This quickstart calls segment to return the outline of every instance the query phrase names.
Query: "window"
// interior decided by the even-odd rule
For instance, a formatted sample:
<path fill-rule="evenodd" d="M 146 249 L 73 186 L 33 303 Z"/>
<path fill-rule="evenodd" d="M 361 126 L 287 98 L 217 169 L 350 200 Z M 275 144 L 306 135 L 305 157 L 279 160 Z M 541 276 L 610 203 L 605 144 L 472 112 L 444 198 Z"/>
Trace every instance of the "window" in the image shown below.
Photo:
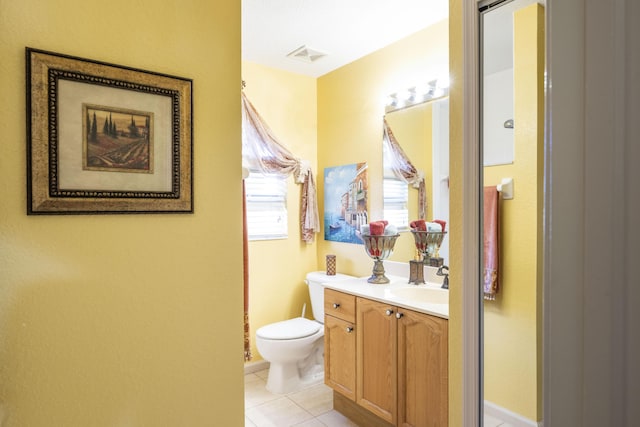
<path fill-rule="evenodd" d="M 249 177 L 245 179 L 248 236 L 249 240 L 283 239 L 288 237 L 288 226 L 286 201 L 287 185 L 286 178 L 273 174 L 262 174 L 256 171 L 251 171 Z"/>
<path fill-rule="evenodd" d="M 385 220 L 394 225 L 400 230 L 404 230 L 408 229 L 409 214 L 408 209 L 408 184 L 397 178 L 393 177 L 385 177 L 383 181 L 383 215 Z"/>

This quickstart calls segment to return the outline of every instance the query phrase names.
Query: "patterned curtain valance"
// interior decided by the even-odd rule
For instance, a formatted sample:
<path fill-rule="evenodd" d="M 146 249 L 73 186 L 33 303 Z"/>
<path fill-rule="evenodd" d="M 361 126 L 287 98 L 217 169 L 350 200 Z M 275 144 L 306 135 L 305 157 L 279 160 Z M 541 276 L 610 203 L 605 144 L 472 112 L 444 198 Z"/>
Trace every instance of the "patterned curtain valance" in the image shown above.
<path fill-rule="evenodd" d="M 301 239 L 308 243 L 312 243 L 316 234 L 320 230 L 316 190 L 314 179 L 309 163 L 296 157 L 278 141 L 274 134 L 255 109 L 244 93 L 242 91 L 242 136 L 243 166 L 251 170 L 257 170 L 263 173 L 278 174 L 285 176 L 293 175 L 296 183 L 301 184 Z"/>
<path fill-rule="evenodd" d="M 426 219 L 426 211 L 427 207 L 425 182 L 424 177 L 424 173 L 416 169 L 402 149 L 392 132 L 385 117 L 383 121 L 383 142 L 385 150 L 389 155 L 388 157 L 392 172 L 397 178 L 417 189 L 419 198 L 418 203 L 418 215 L 419 219 Z"/>

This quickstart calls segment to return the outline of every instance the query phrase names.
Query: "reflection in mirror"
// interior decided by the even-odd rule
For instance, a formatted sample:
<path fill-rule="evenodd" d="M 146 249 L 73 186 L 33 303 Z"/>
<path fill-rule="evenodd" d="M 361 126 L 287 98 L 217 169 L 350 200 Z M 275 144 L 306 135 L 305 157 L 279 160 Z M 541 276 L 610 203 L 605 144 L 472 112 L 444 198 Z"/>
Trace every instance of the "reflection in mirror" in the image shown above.
<path fill-rule="evenodd" d="M 439 219 L 449 222 L 449 104 L 448 97 L 445 97 L 388 112 L 385 119 L 396 140 L 410 161 L 424 176 L 426 192 L 426 203 L 425 220 Z M 400 226 L 400 231 L 408 236 L 398 240 L 393 254 L 390 259 L 395 261 L 406 262 L 414 258 L 416 249 L 413 237 L 409 232 L 408 223 L 419 218 L 419 194 L 418 190 L 399 179 L 392 171 L 391 162 L 383 144 L 383 165 L 384 173 L 383 194 L 384 216 L 389 222 Z M 448 237 L 444 237 L 439 254 L 444 259 L 444 263 L 448 265 Z"/>
<path fill-rule="evenodd" d="M 482 50 L 483 74 L 483 80 L 482 84 L 483 92 L 491 94 L 482 98 L 482 127 L 483 149 L 483 162 L 485 166 L 513 163 L 514 153 L 514 97 L 513 82 L 514 78 L 513 57 L 513 15 L 511 6 L 506 5 L 483 15 L 483 44 L 491 47 Z"/>
<path fill-rule="evenodd" d="M 482 110 L 481 131 L 484 159 L 482 171 L 483 199 L 483 289 L 482 332 L 483 406 L 485 414 L 513 425 L 540 425 L 542 418 L 542 245 L 544 106 L 544 7 L 533 0 L 513 0 L 480 8 L 482 74 Z M 496 189 L 504 178 L 511 178 L 515 189 L 513 199 L 507 199 Z M 500 138 L 490 131 L 490 126 L 510 135 L 507 144 L 495 144 Z M 506 112 L 498 109 L 505 104 L 512 105 L 512 111 Z"/>

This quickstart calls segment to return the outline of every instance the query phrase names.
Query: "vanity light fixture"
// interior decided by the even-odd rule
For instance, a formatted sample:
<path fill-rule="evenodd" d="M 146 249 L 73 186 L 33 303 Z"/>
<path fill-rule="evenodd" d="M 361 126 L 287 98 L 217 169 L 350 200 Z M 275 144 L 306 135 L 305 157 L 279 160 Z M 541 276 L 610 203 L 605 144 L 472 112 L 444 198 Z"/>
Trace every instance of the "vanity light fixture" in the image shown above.
<path fill-rule="evenodd" d="M 390 106 L 395 107 L 398 105 L 398 101 L 397 94 L 392 94 L 387 97 L 385 105 L 388 107 Z"/>
<path fill-rule="evenodd" d="M 424 84 L 414 86 L 408 89 L 396 92 L 388 96 L 385 109 L 385 113 L 406 108 L 443 97 L 449 94 L 448 93 L 449 79 L 435 79 Z"/>
<path fill-rule="evenodd" d="M 415 88 L 416 94 L 422 98 L 428 96 L 432 88 L 431 87 L 428 83 L 424 84 L 418 85 Z"/>
<path fill-rule="evenodd" d="M 432 94 L 433 94 L 433 98 L 439 98 L 443 96 L 444 96 L 445 90 L 444 88 L 437 86 L 435 87 L 434 88 Z"/>
<path fill-rule="evenodd" d="M 449 76 L 445 76 L 440 78 L 437 80 L 437 86 L 443 89 L 448 89 L 450 85 L 450 81 Z"/>

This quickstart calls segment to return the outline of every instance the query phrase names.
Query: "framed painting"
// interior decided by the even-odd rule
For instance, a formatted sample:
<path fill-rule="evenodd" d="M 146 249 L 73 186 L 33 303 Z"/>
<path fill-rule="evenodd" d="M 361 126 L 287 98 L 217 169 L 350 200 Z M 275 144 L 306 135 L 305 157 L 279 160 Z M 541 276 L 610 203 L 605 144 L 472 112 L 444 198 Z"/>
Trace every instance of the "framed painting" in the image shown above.
<path fill-rule="evenodd" d="M 26 48 L 27 162 L 27 214 L 178 213 L 193 213 L 192 80 L 30 48 Z"/>
<path fill-rule="evenodd" d="M 368 223 L 367 199 L 368 191 L 368 184 L 367 163 L 357 163 L 347 165 L 325 168 L 324 173 L 324 240 L 347 243 L 364 244 L 355 232 L 360 230 L 360 225 Z"/>

